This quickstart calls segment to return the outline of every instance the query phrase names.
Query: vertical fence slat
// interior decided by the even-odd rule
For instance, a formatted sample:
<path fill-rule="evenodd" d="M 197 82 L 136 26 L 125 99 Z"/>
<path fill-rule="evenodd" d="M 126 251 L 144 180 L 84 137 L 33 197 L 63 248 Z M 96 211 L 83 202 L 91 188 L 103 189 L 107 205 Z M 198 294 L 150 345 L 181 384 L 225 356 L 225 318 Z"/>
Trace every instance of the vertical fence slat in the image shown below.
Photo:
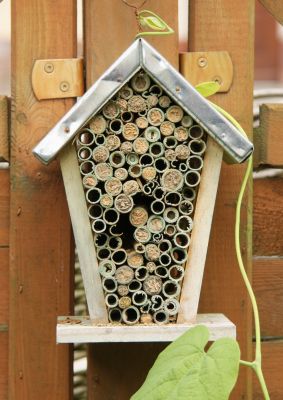
<path fill-rule="evenodd" d="M 228 94 L 218 94 L 213 100 L 227 110 L 239 121 L 250 135 L 252 131 L 253 71 L 253 51 L 254 1 L 248 0 L 239 3 L 223 0 L 213 0 L 203 1 L 199 0 L 190 2 L 190 28 L 189 51 L 228 51 L 232 59 L 234 70 L 233 84 Z M 200 306 L 200 312 L 223 312 L 237 325 L 237 336 L 241 346 L 243 359 L 250 357 L 251 349 L 251 318 L 250 305 L 245 287 L 241 278 L 235 255 L 234 238 L 235 205 L 245 167 L 224 165 L 222 171 L 209 247 Z M 242 222 L 241 241 L 245 261 L 249 274 L 251 271 L 251 218 L 252 196 L 252 183 L 250 179 L 247 195 L 244 202 L 242 213 Z M 241 367 L 241 376 L 231 399 L 250 398 L 250 379 L 247 379 L 247 369 Z"/>
<path fill-rule="evenodd" d="M 130 396 L 141 384 L 158 353 L 164 348 L 164 344 L 141 344 L 99 344 L 89 346 L 88 370 L 88 399 L 93 400 L 115 399 L 128 400 Z M 85 31 L 85 55 L 88 86 L 103 73 L 132 42 L 136 33 L 137 27 L 133 9 L 127 6 L 121 1 L 106 0 L 102 1 L 96 0 L 85 0 L 85 11 L 84 15 Z M 178 64 L 178 37 L 177 33 L 178 25 L 178 0 L 148 0 L 145 8 L 155 12 L 165 19 L 168 24 L 176 30 L 176 35 L 148 39 L 176 68 Z"/>
<path fill-rule="evenodd" d="M 72 375 L 70 346 L 56 346 L 55 329 L 57 315 L 64 315 L 72 312 L 72 302 L 71 235 L 69 218 L 60 171 L 56 161 L 48 167 L 41 165 L 31 153 L 33 147 L 66 111 L 73 104 L 73 100 L 36 101 L 31 86 L 31 73 L 33 64 L 36 59 L 54 58 L 70 58 L 76 56 L 76 0 L 62 0 L 58 3 L 51 0 L 13 0 L 12 5 L 12 130 L 11 153 L 11 201 L 10 220 L 11 224 L 10 237 L 10 316 L 9 337 L 10 344 L 9 361 L 10 378 L 9 383 L 9 398 L 15 400 L 36 400 L 40 399 L 65 400 L 72 398 L 71 389 Z"/>

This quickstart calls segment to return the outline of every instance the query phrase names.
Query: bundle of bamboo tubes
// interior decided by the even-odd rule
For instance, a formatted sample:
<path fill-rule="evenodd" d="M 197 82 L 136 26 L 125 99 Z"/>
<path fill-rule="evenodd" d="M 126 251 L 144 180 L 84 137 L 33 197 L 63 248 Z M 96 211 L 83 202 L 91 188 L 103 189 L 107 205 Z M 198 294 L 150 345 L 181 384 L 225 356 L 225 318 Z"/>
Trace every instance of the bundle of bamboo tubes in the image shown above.
<path fill-rule="evenodd" d="M 193 224 L 194 206 L 200 180 L 204 154 L 206 149 L 206 135 L 201 127 L 174 102 L 160 86 L 141 70 L 111 99 L 101 109 L 78 134 L 76 139 L 77 153 L 94 241 L 109 319 L 110 323 L 124 323 L 130 325 L 140 323 L 152 323 L 163 324 L 175 322 L 178 314 L 181 288 Z"/>

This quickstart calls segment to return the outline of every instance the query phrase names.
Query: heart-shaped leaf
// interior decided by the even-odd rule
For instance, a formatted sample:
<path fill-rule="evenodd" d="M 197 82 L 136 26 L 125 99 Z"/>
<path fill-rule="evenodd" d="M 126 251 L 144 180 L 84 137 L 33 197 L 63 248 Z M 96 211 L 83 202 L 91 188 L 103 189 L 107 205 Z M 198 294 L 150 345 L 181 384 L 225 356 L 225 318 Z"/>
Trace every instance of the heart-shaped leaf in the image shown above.
<path fill-rule="evenodd" d="M 220 85 L 218 82 L 212 81 L 208 81 L 210 82 L 204 82 L 199 84 L 195 86 L 195 88 L 202 96 L 207 97 L 208 97 L 218 92 L 220 87 Z"/>
<path fill-rule="evenodd" d="M 222 338 L 213 343 L 206 353 L 204 349 L 209 339 L 209 332 L 207 328 L 203 326 L 198 326 L 189 330 L 174 342 L 169 345 L 158 357 L 150 371 L 143 385 L 131 398 L 131 400 L 223 400 L 227 400 L 236 382 L 238 374 L 240 355 L 240 350 L 237 342 L 230 338 Z"/>
<path fill-rule="evenodd" d="M 167 24 L 164 23 L 161 19 L 154 16 L 141 16 L 140 19 L 141 24 L 145 27 L 146 26 L 154 30 L 164 30 L 167 28 Z"/>
<path fill-rule="evenodd" d="M 144 30 L 146 31 L 139 32 L 136 36 L 136 38 L 152 35 L 166 35 L 174 33 L 174 30 L 159 16 L 151 11 L 147 10 L 141 10 L 138 14 L 138 19 L 141 27 L 148 29 L 149 27 L 150 31 Z"/>

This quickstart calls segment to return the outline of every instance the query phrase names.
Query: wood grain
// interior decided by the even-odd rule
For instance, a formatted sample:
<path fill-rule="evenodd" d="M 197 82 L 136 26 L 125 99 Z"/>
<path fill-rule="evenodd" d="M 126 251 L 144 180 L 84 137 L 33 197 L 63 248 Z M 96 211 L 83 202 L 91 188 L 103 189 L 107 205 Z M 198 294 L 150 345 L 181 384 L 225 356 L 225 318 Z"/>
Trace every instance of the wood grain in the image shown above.
<path fill-rule="evenodd" d="M 5 96 L 0 96 L 0 161 L 9 161 L 9 101 L 7 97 Z"/>
<path fill-rule="evenodd" d="M 283 258 L 282 257 L 255 257 L 253 263 L 253 285 L 259 308 L 262 334 L 263 337 L 283 337 L 283 321 L 282 317 L 283 301 Z"/>
<path fill-rule="evenodd" d="M 9 247 L 4 248 L 0 247 L 0 286 L 1 290 L 0 301 L 0 373 L 0 399 L 7 400 L 8 398 L 8 320 L 9 316 L 8 314 L 9 278 Z M 1 184 L 1 178 L 0 181 Z"/>
<path fill-rule="evenodd" d="M 3 170 L 5 169 L 1 170 L 0 171 L 0 182 L 1 186 L 0 195 L 0 247 L 4 247 L 9 245 L 9 211 L 10 191 L 9 184 L 10 186 L 9 179 L 9 170 Z"/>
<path fill-rule="evenodd" d="M 283 217 L 282 208 L 283 210 L 283 179 L 279 175 L 278 177 L 258 179 L 254 179 L 254 208 L 253 231 L 253 253 L 257 256 L 278 256 L 283 255 L 283 237 L 282 233 Z"/>
<path fill-rule="evenodd" d="M 72 99 L 36 102 L 31 85 L 31 72 L 35 60 L 47 58 L 68 58 L 76 56 L 76 1 L 63 0 L 56 4 L 51 0 L 14 0 L 12 6 L 12 130 L 11 153 L 11 202 L 10 219 L 11 223 L 10 238 L 10 284 L 9 339 L 10 343 L 9 360 L 9 398 L 15 400 L 47 399 L 58 400 L 68 400 L 71 396 L 72 377 L 70 368 L 72 359 L 69 346 L 57 346 L 55 336 L 56 318 L 58 314 L 70 314 L 72 307 L 71 233 L 68 211 L 60 172 L 57 162 L 48 167 L 39 164 L 30 151 L 73 103 Z"/>
<path fill-rule="evenodd" d="M 89 377 L 88 396 L 89 400 L 106 400 L 110 399 L 129 400 L 129 394 L 134 392 L 143 381 L 150 367 L 163 346 L 159 344 L 134 344 L 128 345 L 113 344 L 109 345 L 91 345 L 88 361 L 89 369 Z M 133 9 L 118 1 L 106 0 L 102 2 L 97 0 L 85 0 L 84 14 L 85 38 L 85 53 L 87 86 L 93 83 L 115 60 L 132 42 L 137 31 L 136 22 Z M 175 30 L 176 34 L 166 37 L 149 38 L 148 41 L 176 67 L 178 67 L 178 2 L 170 0 L 147 0 L 146 8 L 165 18 L 166 22 Z M 121 365 L 122 360 L 122 367 L 117 375 L 117 365 Z"/>
<path fill-rule="evenodd" d="M 280 24 L 283 24 L 283 5 L 281 1 L 275 0 L 260 0 L 261 3 L 271 14 Z"/>
<path fill-rule="evenodd" d="M 189 51 L 228 51 L 232 59 L 234 70 L 234 79 L 230 91 L 226 94 L 218 94 L 211 99 L 232 114 L 250 135 L 252 131 L 253 70 L 253 42 L 254 2 L 250 0 L 244 0 L 239 8 L 239 3 L 223 0 L 202 0 L 190 2 L 190 25 Z M 239 341 L 243 358 L 249 358 L 251 351 L 251 335 L 252 325 L 250 307 L 248 296 L 240 275 L 235 255 L 234 236 L 235 210 L 236 201 L 242 179 L 245 166 L 229 166 L 223 165 L 215 210 L 204 278 L 199 312 L 222 312 L 237 325 L 237 337 Z M 245 264 L 250 275 L 251 267 L 251 210 L 252 206 L 251 185 L 250 181 L 242 211 L 242 221 L 241 238 Z M 243 369 L 231 399 L 251 399 L 250 373 Z"/>
<path fill-rule="evenodd" d="M 264 165 L 266 164 L 274 167 L 283 166 L 282 143 L 283 108 L 283 104 L 265 104 L 260 107 L 260 123 L 259 127 L 255 129 L 254 134 L 255 153 L 254 160 L 254 166 Z"/>

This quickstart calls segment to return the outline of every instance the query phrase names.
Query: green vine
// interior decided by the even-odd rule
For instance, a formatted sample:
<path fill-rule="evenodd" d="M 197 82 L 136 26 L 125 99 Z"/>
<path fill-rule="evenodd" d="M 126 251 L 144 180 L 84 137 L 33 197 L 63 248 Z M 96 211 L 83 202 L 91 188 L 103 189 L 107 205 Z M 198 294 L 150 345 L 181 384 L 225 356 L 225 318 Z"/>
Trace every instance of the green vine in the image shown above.
<path fill-rule="evenodd" d="M 147 10 L 142 10 L 136 13 L 136 14 L 138 22 L 140 27 L 145 28 L 149 28 L 152 30 L 150 31 L 143 31 L 139 32 L 136 36 L 136 38 L 147 36 L 167 35 L 175 33 L 174 32 L 174 30 L 160 17 L 156 14 L 151 11 Z"/>

